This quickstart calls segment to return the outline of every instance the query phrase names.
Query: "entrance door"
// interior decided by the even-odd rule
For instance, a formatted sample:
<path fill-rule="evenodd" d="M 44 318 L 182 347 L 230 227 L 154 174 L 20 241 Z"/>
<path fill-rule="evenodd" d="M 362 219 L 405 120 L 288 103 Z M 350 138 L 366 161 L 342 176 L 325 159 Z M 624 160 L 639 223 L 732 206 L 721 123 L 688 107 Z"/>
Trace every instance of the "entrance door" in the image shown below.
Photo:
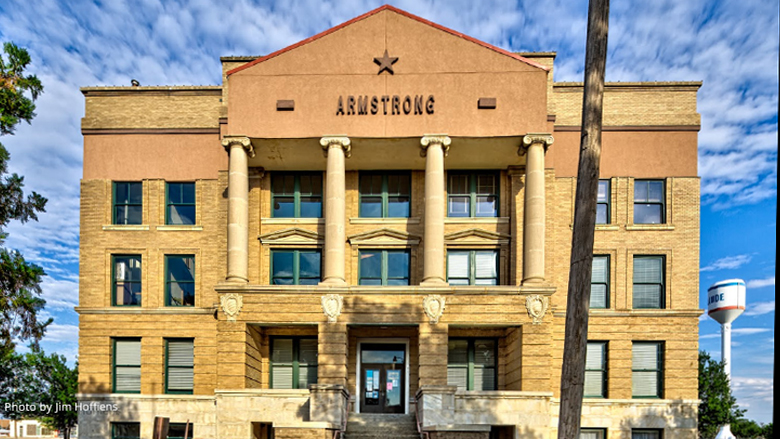
<path fill-rule="evenodd" d="M 361 372 L 360 409 L 361 413 L 405 413 L 405 361 L 405 344 L 361 344 Z"/>

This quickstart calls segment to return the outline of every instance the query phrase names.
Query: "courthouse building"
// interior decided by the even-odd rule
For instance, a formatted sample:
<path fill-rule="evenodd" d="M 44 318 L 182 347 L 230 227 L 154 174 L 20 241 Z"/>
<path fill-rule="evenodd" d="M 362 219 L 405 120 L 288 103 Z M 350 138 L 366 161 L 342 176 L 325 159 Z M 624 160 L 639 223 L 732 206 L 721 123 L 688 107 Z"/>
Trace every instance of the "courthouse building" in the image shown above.
<path fill-rule="evenodd" d="M 554 438 L 557 431 L 567 289 L 581 120 L 582 83 L 553 83 L 554 53 L 511 53 L 387 5 L 264 57 L 222 57 L 222 85 L 85 87 L 84 162 L 81 198 L 79 401 L 116 404 L 117 410 L 80 412 L 80 438 L 151 438 L 155 416 L 170 418 L 171 437 L 183 437 L 186 421 L 194 439 L 332 438 L 347 425 L 346 437 L 418 437 L 417 428 L 428 438 Z M 697 174 L 698 82 L 607 83 L 582 426 L 586 438 L 696 438 L 697 407 L 699 185 Z"/>

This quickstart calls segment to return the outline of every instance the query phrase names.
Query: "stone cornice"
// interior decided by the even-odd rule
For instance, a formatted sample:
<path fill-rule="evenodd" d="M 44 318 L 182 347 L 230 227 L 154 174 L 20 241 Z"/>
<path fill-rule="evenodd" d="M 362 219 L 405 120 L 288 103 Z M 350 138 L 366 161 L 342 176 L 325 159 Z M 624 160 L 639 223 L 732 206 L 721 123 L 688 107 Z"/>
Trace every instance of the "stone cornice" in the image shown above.
<path fill-rule="evenodd" d="M 445 158 L 448 154 L 451 142 L 451 138 L 445 134 L 429 134 L 423 136 L 420 141 L 421 147 L 421 151 L 420 153 L 421 157 L 425 157 L 427 155 L 427 151 L 428 147 L 432 144 L 437 144 L 441 145 Z"/>
<path fill-rule="evenodd" d="M 320 143 L 326 155 L 327 155 L 329 149 L 333 147 L 338 147 L 343 149 L 345 154 L 346 159 L 351 157 L 351 140 L 346 136 L 324 136 L 320 139 Z"/>

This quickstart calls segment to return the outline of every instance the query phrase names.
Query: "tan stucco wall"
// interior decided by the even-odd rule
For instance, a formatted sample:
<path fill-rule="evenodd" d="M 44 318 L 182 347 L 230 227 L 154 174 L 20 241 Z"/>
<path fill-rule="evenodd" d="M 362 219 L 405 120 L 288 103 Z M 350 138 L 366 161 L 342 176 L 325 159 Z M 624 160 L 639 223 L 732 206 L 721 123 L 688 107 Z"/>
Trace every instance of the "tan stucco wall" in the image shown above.
<path fill-rule="evenodd" d="M 103 134 L 99 135 L 84 135 L 84 161 L 83 180 L 104 179 L 118 181 L 127 181 L 158 178 L 170 181 L 190 181 L 198 179 L 217 179 L 219 171 L 226 170 L 228 155 L 220 144 L 219 136 L 215 134 Z"/>

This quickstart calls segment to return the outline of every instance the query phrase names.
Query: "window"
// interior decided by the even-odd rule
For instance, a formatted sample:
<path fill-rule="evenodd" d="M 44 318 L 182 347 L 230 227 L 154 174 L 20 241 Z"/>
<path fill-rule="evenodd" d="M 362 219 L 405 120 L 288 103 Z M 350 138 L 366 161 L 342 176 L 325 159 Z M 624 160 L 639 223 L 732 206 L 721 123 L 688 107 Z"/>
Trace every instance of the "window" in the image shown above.
<path fill-rule="evenodd" d="M 166 339 L 166 384 L 165 382 L 166 393 L 188 394 L 192 394 L 194 383 L 194 339 Z"/>
<path fill-rule="evenodd" d="M 457 386 L 459 390 L 497 390 L 497 380 L 496 355 L 497 343 L 495 339 L 450 339 L 448 345 L 448 373 L 447 378 L 449 386 Z"/>
<path fill-rule="evenodd" d="M 142 297 L 141 268 L 141 255 L 116 255 L 112 257 L 112 306 L 140 306 Z"/>
<path fill-rule="evenodd" d="M 271 255 L 271 281 L 273 285 L 316 285 L 320 282 L 321 276 L 321 254 L 320 250 L 272 250 Z"/>
<path fill-rule="evenodd" d="M 660 430 L 632 430 L 632 434 L 631 439 L 662 439 L 662 434 Z"/>
<path fill-rule="evenodd" d="M 581 429 L 580 432 L 579 439 L 606 439 L 606 429 L 599 429 L 589 428 L 587 429 Z"/>
<path fill-rule="evenodd" d="M 411 178 L 408 173 L 391 173 L 387 174 L 371 173 L 360 174 L 360 205 L 359 216 L 370 218 L 406 218 L 410 216 L 410 194 Z"/>
<path fill-rule="evenodd" d="M 188 426 L 186 423 L 169 423 L 169 429 L 167 439 L 192 439 L 194 435 L 193 432 L 193 425 L 191 422 Z M 185 429 L 187 433 L 185 438 Z"/>
<path fill-rule="evenodd" d="M 271 389 L 307 389 L 310 384 L 317 384 L 317 360 L 318 346 L 316 338 L 305 338 L 297 337 L 293 338 L 273 337 L 271 341 Z"/>
<path fill-rule="evenodd" d="M 663 309 L 665 305 L 664 271 L 665 259 L 663 256 L 634 256 L 633 263 L 633 308 L 638 309 Z"/>
<path fill-rule="evenodd" d="M 659 342 L 634 342 L 632 348 L 632 394 L 634 398 L 662 398 L 663 358 L 663 344 Z"/>
<path fill-rule="evenodd" d="M 665 223 L 664 192 L 664 182 L 660 180 L 636 180 L 634 183 L 634 224 L 660 224 Z"/>
<path fill-rule="evenodd" d="M 113 224 L 122 225 L 133 225 L 142 224 L 142 213 L 143 208 L 142 201 L 143 199 L 141 182 L 114 182 L 113 187 Z"/>
<path fill-rule="evenodd" d="M 394 286 L 409 285 L 410 261 L 410 253 L 405 250 L 369 250 L 369 251 L 359 251 L 359 285 Z"/>
<path fill-rule="evenodd" d="M 610 180 L 599 180 L 598 185 L 597 205 L 596 224 L 610 224 Z"/>
<path fill-rule="evenodd" d="M 496 173 L 448 173 L 448 217 L 498 217 L 498 179 Z"/>
<path fill-rule="evenodd" d="M 165 306 L 195 306 L 195 300 L 194 255 L 165 255 L 165 268 L 166 295 Z"/>
<path fill-rule="evenodd" d="M 584 397 L 593 398 L 602 398 L 606 397 L 606 378 L 607 380 L 606 369 L 607 362 L 606 355 L 606 342 L 587 342 L 584 390 Z"/>
<path fill-rule="evenodd" d="M 140 423 L 136 422 L 115 422 L 111 424 L 111 439 L 140 439 Z"/>
<path fill-rule="evenodd" d="M 297 174 L 273 174 L 271 183 L 272 197 L 272 216 L 278 218 L 322 218 L 322 174 L 299 173 Z"/>
<path fill-rule="evenodd" d="M 187 183 L 167 183 L 166 188 L 166 224 L 171 225 L 194 225 L 196 218 L 195 187 L 195 182 L 189 182 Z"/>
<path fill-rule="evenodd" d="M 609 308 L 610 304 L 609 291 L 609 279 L 610 275 L 609 264 L 609 256 L 603 255 L 594 255 L 592 265 L 591 291 L 590 302 L 590 308 Z"/>
<path fill-rule="evenodd" d="M 498 285 L 498 250 L 449 250 L 447 253 L 447 274 L 449 285 Z"/>
<path fill-rule="evenodd" d="M 129 339 L 118 339 L 113 339 L 113 344 L 114 356 L 113 361 L 114 365 L 113 370 L 113 393 L 140 393 L 141 383 L 141 341 L 139 338 Z"/>

